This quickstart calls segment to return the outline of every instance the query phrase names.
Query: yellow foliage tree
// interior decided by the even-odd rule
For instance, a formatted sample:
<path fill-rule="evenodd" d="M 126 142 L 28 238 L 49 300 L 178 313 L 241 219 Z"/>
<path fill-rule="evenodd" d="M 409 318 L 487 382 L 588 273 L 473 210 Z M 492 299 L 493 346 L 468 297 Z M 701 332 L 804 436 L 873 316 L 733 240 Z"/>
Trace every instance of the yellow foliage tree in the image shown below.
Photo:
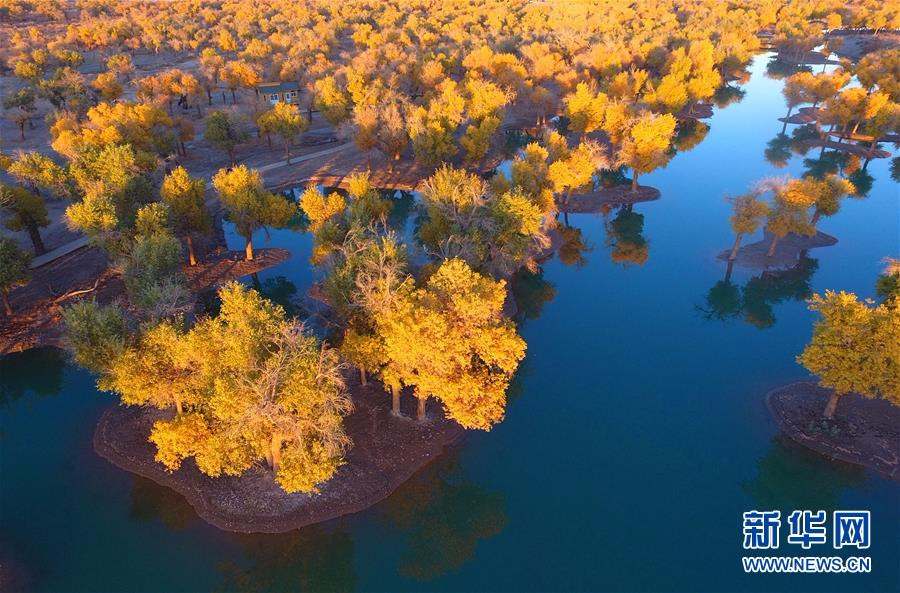
<path fill-rule="evenodd" d="M 117 358 L 101 381 L 101 385 L 120 394 L 125 404 L 148 404 L 162 408 L 177 407 L 174 417 L 155 422 L 149 440 L 157 446 L 156 459 L 169 471 L 177 470 L 185 458 L 194 457 L 200 470 L 211 476 L 240 475 L 261 459 L 273 470 L 275 479 L 286 492 L 317 492 L 318 485 L 328 480 L 343 462 L 343 455 L 350 443 L 341 419 L 352 410 L 352 404 L 346 396 L 337 352 L 322 345 L 297 322 L 285 318 L 284 310 L 235 282 L 220 289 L 221 311 L 217 317 L 203 319 L 185 333 L 166 323 L 144 332 L 136 346 Z M 155 373 L 159 375 L 160 382 L 152 381 Z"/>
<path fill-rule="evenodd" d="M 575 91 L 565 97 L 565 115 L 569 118 L 571 128 L 582 134 L 589 133 L 600 128 L 603 124 L 608 98 L 606 94 L 597 92 L 584 82 L 577 84 Z"/>
<path fill-rule="evenodd" d="M 472 271 L 461 259 L 446 260 L 420 289 L 411 290 L 384 318 L 375 321 L 384 340 L 387 362 L 382 374 L 388 384 L 400 383 L 413 387 L 418 401 L 418 418 L 425 419 L 427 398 L 434 397 L 442 403 L 448 415 L 465 427 L 488 430 L 503 418 L 509 382 L 525 352 L 525 342 L 517 335 L 514 324 L 502 316 L 506 292 L 505 281 L 496 281 Z"/>
<path fill-rule="evenodd" d="M 849 393 L 856 393 L 868 398 L 883 398 L 895 405 L 900 405 L 900 309 L 894 301 L 876 306 L 860 301 L 853 293 L 826 291 L 825 296 L 814 295 L 810 302 L 810 309 L 820 314 L 821 318 L 814 326 L 812 340 L 796 360 L 810 371 L 818 375 L 820 385 L 832 391 L 824 412 L 826 418 L 833 417 L 840 398 Z"/>
<path fill-rule="evenodd" d="M 670 157 L 670 147 L 676 124 L 675 118 L 670 114 L 661 115 L 648 112 L 644 112 L 632 120 L 622 141 L 619 151 L 619 161 L 633 170 L 633 177 L 632 190 L 637 191 L 639 174 L 651 172 L 657 168 L 665 165 Z"/>

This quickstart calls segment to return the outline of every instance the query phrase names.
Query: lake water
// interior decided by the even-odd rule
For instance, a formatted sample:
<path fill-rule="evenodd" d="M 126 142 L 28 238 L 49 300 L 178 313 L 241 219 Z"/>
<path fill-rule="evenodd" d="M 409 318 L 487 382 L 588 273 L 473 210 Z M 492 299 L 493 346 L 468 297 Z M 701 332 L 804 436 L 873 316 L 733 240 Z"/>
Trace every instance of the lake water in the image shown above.
<path fill-rule="evenodd" d="M 780 437 L 762 400 L 771 388 L 808 376 L 793 360 L 810 337 L 813 316 L 802 301 L 807 290 L 844 289 L 870 297 L 883 257 L 900 252 L 898 191 L 884 158 L 867 166 L 874 183 L 866 199 L 846 200 L 839 215 L 821 220 L 819 228 L 840 240 L 835 246 L 814 250 L 789 274 L 767 275 L 735 268 L 729 285 L 710 292 L 725 275 L 725 265 L 715 255 L 733 243 L 724 195 L 740 193 L 764 176 L 804 173 L 803 157 L 795 155 L 780 170 L 764 159 L 766 144 L 781 130 L 781 82 L 765 77 L 766 56 L 756 59 L 743 101 L 716 112 L 704 141 L 640 182 L 661 189 L 662 199 L 623 211 L 569 217 L 589 250 L 546 262 L 542 275 L 520 283 L 523 334 L 529 352 L 511 391 L 506 420 L 489 433 L 472 433 L 385 501 L 365 512 L 283 535 L 236 535 L 203 524 L 179 495 L 110 465 L 94 453 L 91 440 L 96 420 L 113 398 L 94 389 L 92 378 L 50 349 L 0 359 L 0 557 L 7 589 L 136 591 L 325 590 L 809 590 L 896 591 L 900 585 L 900 486 L 871 472 L 822 458 Z M 753 509 L 821 509 L 871 509 L 873 571 L 866 575 L 743 575 L 741 512 Z M 265 289 L 286 295 L 289 281 L 302 293 L 317 274 L 308 262 L 312 240 L 302 233 L 279 231 L 259 236 L 256 247 L 283 246 L 294 250 L 289 262 L 259 275 Z M 782 544 L 781 554 L 802 554 L 800 547 Z M 834 556 L 829 545 L 810 554 Z M 241 240 L 228 234 L 233 247 L 242 248 Z"/>

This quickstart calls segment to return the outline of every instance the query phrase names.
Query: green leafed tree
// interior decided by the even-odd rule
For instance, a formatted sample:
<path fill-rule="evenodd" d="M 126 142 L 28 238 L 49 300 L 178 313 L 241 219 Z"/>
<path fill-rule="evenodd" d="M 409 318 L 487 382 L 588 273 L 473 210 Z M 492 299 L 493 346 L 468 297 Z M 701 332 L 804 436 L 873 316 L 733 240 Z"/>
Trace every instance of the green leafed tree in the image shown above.
<path fill-rule="evenodd" d="M 0 237 L 0 297 L 2 297 L 5 312 L 7 316 L 11 316 L 13 312 L 7 295 L 14 289 L 26 285 L 30 279 L 30 269 L 31 255 L 19 248 L 14 240 L 4 237 Z"/>
<path fill-rule="evenodd" d="M 290 148 L 296 137 L 306 129 L 309 123 L 299 112 L 297 106 L 279 101 L 273 105 L 271 109 L 261 114 L 257 120 L 260 131 L 268 137 L 275 135 L 281 137 L 284 146 L 286 160 L 290 158 Z"/>
<path fill-rule="evenodd" d="M 4 185 L 0 184 L 0 209 L 4 213 L 3 222 L 4 226 L 13 231 L 24 231 L 28 234 L 33 246 L 35 255 L 42 255 L 46 251 L 39 229 L 50 224 L 46 206 L 42 198 L 22 187 Z"/>
<path fill-rule="evenodd" d="M 129 330 L 121 309 L 116 305 L 101 306 L 95 301 L 80 301 L 63 309 L 63 318 L 66 330 L 66 342 L 78 364 L 96 373 L 102 373 L 108 370 L 110 365 L 125 350 L 129 337 Z"/>
<path fill-rule="evenodd" d="M 226 211 L 227 219 L 235 225 L 239 234 L 246 239 L 246 260 L 253 260 L 252 234 L 257 230 L 264 227 L 284 227 L 295 213 L 295 206 L 280 196 L 275 195 L 265 190 L 259 171 L 250 169 L 244 165 L 240 165 L 230 170 L 221 170 L 213 176 L 212 182 Z"/>
<path fill-rule="evenodd" d="M 227 153 L 229 160 L 233 164 L 235 160 L 234 155 L 235 148 L 240 144 L 247 141 L 249 135 L 243 128 L 237 118 L 223 111 L 212 111 L 206 117 L 204 137 L 209 143 Z"/>
<path fill-rule="evenodd" d="M 191 266 L 196 265 L 196 258 L 192 235 L 196 233 L 205 233 L 210 231 L 212 226 L 212 219 L 205 206 L 206 183 L 202 179 L 192 178 L 183 167 L 179 166 L 166 176 L 162 184 L 160 192 L 161 198 L 168 206 L 174 223 L 178 232 L 184 236 L 187 244 L 189 261 Z"/>

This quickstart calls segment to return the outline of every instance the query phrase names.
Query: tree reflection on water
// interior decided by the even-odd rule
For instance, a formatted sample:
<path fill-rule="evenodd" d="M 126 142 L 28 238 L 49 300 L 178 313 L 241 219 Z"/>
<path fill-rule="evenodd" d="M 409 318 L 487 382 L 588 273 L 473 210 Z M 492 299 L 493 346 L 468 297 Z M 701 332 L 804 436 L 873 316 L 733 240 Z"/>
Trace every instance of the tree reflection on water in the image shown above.
<path fill-rule="evenodd" d="M 780 433 L 774 437 L 767 453 L 758 460 L 756 477 L 742 484 L 742 489 L 753 498 L 757 508 L 789 510 L 794 509 L 835 510 L 840 503 L 841 494 L 847 489 L 860 486 L 865 480 L 865 470 L 861 467 L 832 460 L 795 443 L 788 437 Z"/>
<path fill-rule="evenodd" d="M 398 561 L 398 571 L 401 575 L 419 580 L 426 581 L 448 573 L 459 568 L 472 558 L 480 541 L 494 537 L 504 529 L 507 521 L 504 497 L 464 477 L 462 470 L 453 453 L 448 451 L 392 494 L 380 508 L 385 523 L 399 530 L 405 543 L 404 550 Z"/>

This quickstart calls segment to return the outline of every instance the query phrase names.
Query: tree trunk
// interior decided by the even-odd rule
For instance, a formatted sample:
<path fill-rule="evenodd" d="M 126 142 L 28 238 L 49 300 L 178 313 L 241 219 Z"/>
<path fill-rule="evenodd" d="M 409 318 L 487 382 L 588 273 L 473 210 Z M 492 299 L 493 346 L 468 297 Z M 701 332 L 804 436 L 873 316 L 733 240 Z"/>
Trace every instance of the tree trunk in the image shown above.
<path fill-rule="evenodd" d="M 814 214 L 811 220 L 811 225 L 815 228 L 816 225 L 821 216 L 821 211 L 817 209 Z"/>
<path fill-rule="evenodd" d="M 33 246 L 36 255 L 40 256 L 46 252 L 46 250 L 37 226 L 32 220 L 27 225 L 27 230 Z"/>
<path fill-rule="evenodd" d="M 254 259 L 253 250 L 252 240 L 252 236 L 247 235 L 246 237 L 246 245 L 245 250 L 246 260 L 250 261 Z"/>
<path fill-rule="evenodd" d="M 223 104 L 224 106 L 227 102 L 226 95 L 224 90 L 222 92 Z"/>
<path fill-rule="evenodd" d="M 427 398 L 423 398 L 419 397 L 421 398 L 417 398 L 417 420 L 420 422 L 424 422 L 426 419 L 426 406 Z"/>
<path fill-rule="evenodd" d="M 290 164 L 290 150 L 291 146 L 290 139 L 286 137 L 284 138 L 285 150 L 285 159 L 288 164 Z"/>
<path fill-rule="evenodd" d="M 737 234 L 733 247 L 729 256 L 729 261 L 735 261 L 742 239 L 742 234 Z"/>
<path fill-rule="evenodd" d="M 729 260 L 726 269 L 725 277 L 724 278 L 724 282 L 728 283 L 730 282 L 733 270 L 733 265 L 734 265 L 732 260 Z"/>
<path fill-rule="evenodd" d="M 186 238 L 186 242 L 188 250 L 189 264 L 191 266 L 196 266 L 196 260 L 192 237 L 189 232 L 185 238 Z"/>
<path fill-rule="evenodd" d="M 824 412 L 824 416 L 828 419 L 833 419 L 840 396 L 836 391 L 832 391 L 832 393 L 826 406 Z"/>
<path fill-rule="evenodd" d="M 781 133 L 781 134 L 785 134 L 786 128 L 788 122 L 786 120 L 790 118 L 793 107 L 793 105 L 790 105 L 788 109 L 786 117 L 785 115 L 785 120 L 783 123 L 783 127 Z"/>
<path fill-rule="evenodd" d="M 228 150 L 228 154 L 231 165 L 233 168 L 235 165 L 234 149 L 232 148 Z"/>
<path fill-rule="evenodd" d="M 401 416 L 400 407 L 400 387 L 395 383 L 390 385 L 392 396 L 392 413 L 397 416 Z"/>
<path fill-rule="evenodd" d="M 6 291 L 0 291 L 0 296 L 2 296 L 3 305 L 7 316 L 10 317 L 13 315 L 13 311 L 11 307 L 8 299 L 8 295 Z"/>
<path fill-rule="evenodd" d="M 636 192 L 639 186 L 638 183 L 638 178 L 639 174 L 635 169 L 634 171 L 632 185 L 632 192 Z"/>
<path fill-rule="evenodd" d="M 175 397 L 174 400 L 175 405 L 176 409 L 176 413 L 179 415 L 183 413 L 183 405 L 181 400 L 179 397 Z"/>
<path fill-rule="evenodd" d="M 210 89 L 207 89 L 208 103 L 211 106 L 213 103 L 212 94 Z"/>
<path fill-rule="evenodd" d="M 826 142 L 830 139 L 830 135 L 834 130 L 837 124 L 832 123 L 829 129 L 827 134 L 825 134 L 823 141 L 823 145 L 820 150 L 819 159 L 823 157 L 826 147 L 824 144 Z"/>
<path fill-rule="evenodd" d="M 20 140 L 23 141 L 25 140 L 25 136 L 24 132 L 25 122 L 23 121 L 19 123 L 20 133 Z"/>
<path fill-rule="evenodd" d="M 771 257 L 774 253 L 777 245 L 780 239 L 780 237 L 776 236 L 774 236 L 769 248 L 767 252 L 767 257 Z"/>
<path fill-rule="evenodd" d="M 281 435 L 277 433 L 272 436 L 270 447 L 272 460 L 271 466 L 274 472 L 278 472 L 280 468 L 281 454 L 282 440 Z"/>
<path fill-rule="evenodd" d="M 236 96 L 235 89 L 230 89 L 231 91 L 232 96 L 233 100 L 233 104 L 236 104 Z"/>
<path fill-rule="evenodd" d="M 360 380 L 360 384 L 364 386 L 367 385 L 367 376 L 365 367 L 361 365 L 359 365 Z"/>

